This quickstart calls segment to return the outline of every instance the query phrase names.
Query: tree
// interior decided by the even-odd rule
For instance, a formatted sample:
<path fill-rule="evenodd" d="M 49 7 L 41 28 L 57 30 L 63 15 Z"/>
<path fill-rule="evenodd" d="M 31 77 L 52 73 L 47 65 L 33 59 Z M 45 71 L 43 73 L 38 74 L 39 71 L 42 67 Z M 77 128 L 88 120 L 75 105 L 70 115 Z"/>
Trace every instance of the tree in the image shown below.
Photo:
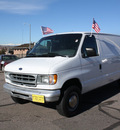
<path fill-rule="evenodd" d="M 6 51 L 3 47 L 2 50 L 1 49 L 0 54 L 5 54 L 5 50 Z"/>

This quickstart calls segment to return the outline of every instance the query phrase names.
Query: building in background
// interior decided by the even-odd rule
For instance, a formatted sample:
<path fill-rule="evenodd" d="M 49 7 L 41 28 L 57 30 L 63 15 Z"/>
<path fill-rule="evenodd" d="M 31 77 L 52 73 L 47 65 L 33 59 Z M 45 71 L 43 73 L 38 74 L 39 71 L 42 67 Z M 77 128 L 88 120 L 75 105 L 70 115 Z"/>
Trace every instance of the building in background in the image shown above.
<path fill-rule="evenodd" d="M 27 52 L 29 49 L 29 44 L 22 44 L 22 45 L 14 47 L 12 50 L 13 50 L 13 54 L 20 58 L 25 57 Z M 31 50 L 33 48 L 34 44 L 33 42 L 31 45 Z"/>

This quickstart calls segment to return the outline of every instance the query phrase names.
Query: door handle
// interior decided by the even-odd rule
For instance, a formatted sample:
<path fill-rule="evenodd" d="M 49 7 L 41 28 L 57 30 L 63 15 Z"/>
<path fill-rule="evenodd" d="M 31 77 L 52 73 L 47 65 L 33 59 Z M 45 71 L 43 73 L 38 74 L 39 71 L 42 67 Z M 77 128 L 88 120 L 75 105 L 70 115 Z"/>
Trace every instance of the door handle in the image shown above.
<path fill-rule="evenodd" d="M 101 70 L 102 69 L 102 65 L 100 63 L 99 65 L 99 69 Z"/>
<path fill-rule="evenodd" d="M 107 62 L 109 60 L 107 59 L 103 59 L 102 62 L 103 63 Z"/>

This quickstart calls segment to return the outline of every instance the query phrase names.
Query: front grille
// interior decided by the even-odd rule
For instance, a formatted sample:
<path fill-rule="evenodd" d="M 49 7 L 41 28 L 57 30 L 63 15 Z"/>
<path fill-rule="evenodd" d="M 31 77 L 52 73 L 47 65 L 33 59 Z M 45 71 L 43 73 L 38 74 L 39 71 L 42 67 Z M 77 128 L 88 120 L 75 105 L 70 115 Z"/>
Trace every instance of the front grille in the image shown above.
<path fill-rule="evenodd" d="M 27 86 L 34 87 L 36 86 L 36 82 L 37 76 L 35 75 L 30 75 L 18 74 L 14 74 L 13 73 L 9 74 L 9 75 L 11 82 L 15 84 Z"/>

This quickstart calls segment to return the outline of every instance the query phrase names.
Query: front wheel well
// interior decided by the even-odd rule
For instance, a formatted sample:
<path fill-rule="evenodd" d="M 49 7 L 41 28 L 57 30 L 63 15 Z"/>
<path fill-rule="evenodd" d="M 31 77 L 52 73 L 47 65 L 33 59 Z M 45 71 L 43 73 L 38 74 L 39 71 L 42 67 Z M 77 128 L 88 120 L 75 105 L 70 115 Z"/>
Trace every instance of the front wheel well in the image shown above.
<path fill-rule="evenodd" d="M 79 91 L 82 91 L 82 86 L 80 81 L 78 80 L 80 79 L 74 78 L 72 79 L 70 79 L 66 81 L 63 85 L 62 89 L 60 90 L 64 91 L 69 87 L 72 85 L 74 85 L 79 86 L 77 87 L 81 90 Z"/>

